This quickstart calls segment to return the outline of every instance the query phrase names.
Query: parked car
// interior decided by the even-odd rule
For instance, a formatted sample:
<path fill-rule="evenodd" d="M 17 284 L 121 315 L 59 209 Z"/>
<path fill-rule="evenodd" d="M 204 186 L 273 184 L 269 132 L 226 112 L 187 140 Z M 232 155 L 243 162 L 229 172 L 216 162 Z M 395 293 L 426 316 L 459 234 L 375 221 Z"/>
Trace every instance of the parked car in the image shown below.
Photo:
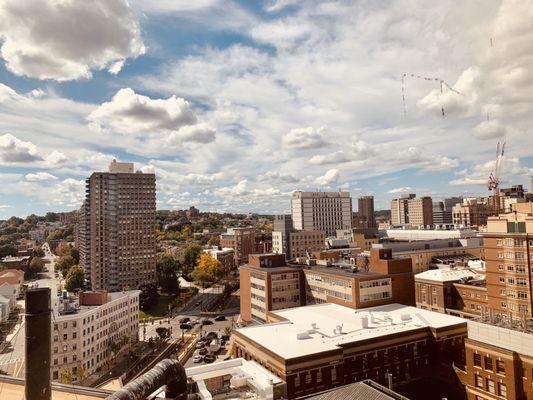
<path fill-rule="evenodd" d="M 203 301 L 198 301 L 194 304 L 197 306 L 201 306 L 202 302 Z"/>
<path fill-rule="evenodd" d="M 192 329 L 192 325 L 188 323 L 181 323 L 180 325 L 180 329 L 184 330 L 188 330 Z"/>
<path fill-rule="evenodd" d="M 204 362 L 209 363 L 211 363 L 215 361 L 216 359 L 216 357 L 212 355 L 205 355 L 204 358 Z"/>
<path fill-rule="evenodd" d="M 180 321 L 178 322 L 183 323 L 188 323 L 190 322 L 190 318 L 188 317 L 184 317 L 178 320 Z"/>
<path fill-rule="evenodd" d="M 201 324 L 204 325 L 213 325 L 213 321 L 207 318 L 203 320 L 202 320 Z"/>
<path fill-rule="evenodd" d="M 222 340 L 227 342 L 228 341 L 230 340 L 230 336 L 229 335 L 225 335 L 225 334 L 221 336 L 221 338 Z"/>
<path fill-rule="evenodd" d="M 198 354 L 202 355 L 206 355 L 208 352 L 207 348 L 203 347 L 198 350 Z"/>
<path fill-rule="evenodd" d="M 203 361 L 204 359 L 205 358 L 201 355 L 195 355 L 193 358 L 193 362 L 195 363 L 199 363 Z"/>
<path fill-rule="evenodd" d="M 211 331 L 213 332 L 208 332 L 206 336 L 206 337 L 210 342 L 213 339 L 218 338 L 218 336 L 217 332 L 215 332 Z"/>
<path fill-rule="evenodd" d="M 196 348 L 199 349 L 203 347 L 205 347 L 205 343 L 202 341 L 198 341 L 196 345 Z"/>
<path fill-rule="evenodd" d="M 215 317 L 214 320 L 217 321 L 225 321 L 226 319 L 227 318 L 223 315 L 219 315 Z"/>

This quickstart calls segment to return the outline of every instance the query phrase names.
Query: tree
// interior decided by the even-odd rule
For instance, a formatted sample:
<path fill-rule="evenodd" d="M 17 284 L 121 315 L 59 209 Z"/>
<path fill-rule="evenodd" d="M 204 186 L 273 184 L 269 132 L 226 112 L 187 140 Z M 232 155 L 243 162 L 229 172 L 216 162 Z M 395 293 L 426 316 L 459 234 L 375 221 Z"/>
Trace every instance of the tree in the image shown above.
<path fill-rule="evenodd" d="M 207 243 L 210 246 L 220 246 L 220 237 L 218 236 L 214 236 L 210 238 Z"/>
<path fill-rule="evenodd" d="M 157 329 L 156 327 L 156 332 L 161 340 L 163 340 L 169 337 L 170 337 L 170 331 L 168 328 L 162 327 L 158 327 Z"/>
<path fill-rule="evenodd" d="M 32 278 L 34 277 L 43 270 L 44 266 L 44 264 L 43 260 L 39 257 L 33 257 L 31 261 L 27 271 L 26 272 L 26 277 L 28 278 Z"/>
<path fill-rule="evenodd" d="M 200 254 L 202 250 L 200 246 L 196 244 L 188 244 L 182 251 L 180 255 L 180 260 L 183 270 L 184 274 L 189 274 L 195 267 L 198 261 Z"/>
<path fill-rule="evenodd" d="M 170 294 L 179 294 L 179 287 L 178 272 L 181 268 L 180 261 L 170 254 L 166 253 L 159 253 L 157 257 L 156 266 L 158 281 L 159 285 L 163 292 Z"/>
<path fill-rule="evenodd" d="M 61 271 L 64 277 L 65 276 L 66 276 L 71 266 L 76 265 L 76 260 L 71 256 L 69 255 L 61 257 L 55 264 L 56 269 Z"/>
<path fill-rule="evenodd" d="M 64 242 L 60 242 L 56 248 L 56 252 L 55 250 L 56 255 L 61 256 L 59 257 L 67 256 L 71 256 L 71 247 L 68 243 Z"/>
<path fill-rule="evenodd" d="M 191 274 L 194 280 L 203 283 L 210 282 L 214 282 L 223 276 L 223 269 L 220 262 L 215 258 L 206 253 L 202 253 L 197 264 L 195 268 Z"/>
<path fill-rule="evenodd" d="M 39 247 L 35 249 L 34 254 L 36 257 L 40 257 L 41 258 L 45 256 L 44 250 L 40 247 Z"/>
<path fill-rule="evenodd" d="M 72 266 L 69 270 L 66 277 L 65 285 L 65 289 L 69 292 L 73 292 L 79 289 L 83 289 L 84 287 L 85 276 L 83 268 L 78 266 Z"/>
<path fill-rule="evenodd" d="M 7 256 L 15 256 L 17 253 L 17 248 L 11 245 L 0 246 L 0 258 L 3 258 Z"/>
<path fill-rule="evenodd" d="M 139 290 L 141 290 L 139 297 L 139 305 L 141 310 L 145 311 L 157 305 L 159 300 L 159 294 L 155 285 L 146 283 L 139 286 Z"/>
<path fill-rule="evenodd" d="M 73 379 L 72 373 L 71 371 L 67 369 L 68 370 L 62 370 L 60 373 L 60 382 L 64 384 L 71 384 L 72 382 L 72 377 Z"/>

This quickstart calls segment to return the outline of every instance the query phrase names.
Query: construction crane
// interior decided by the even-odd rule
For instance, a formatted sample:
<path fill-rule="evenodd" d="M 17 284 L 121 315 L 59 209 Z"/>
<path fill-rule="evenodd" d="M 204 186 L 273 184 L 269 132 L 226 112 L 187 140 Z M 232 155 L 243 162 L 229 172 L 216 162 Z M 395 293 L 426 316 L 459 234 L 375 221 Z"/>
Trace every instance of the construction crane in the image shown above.
<path fill-rule="evenodd" d="M 496 157 L 494 168 L 489 177 L 488 182 L 488 191 L 494 191 L 496 213 L 498 214 L 500 211 L 499 193 L 500 177 L 501 169 L 503 161 L 505 146 L 505 139 L 502 143 L 498 142 L 497 146 Z"/>

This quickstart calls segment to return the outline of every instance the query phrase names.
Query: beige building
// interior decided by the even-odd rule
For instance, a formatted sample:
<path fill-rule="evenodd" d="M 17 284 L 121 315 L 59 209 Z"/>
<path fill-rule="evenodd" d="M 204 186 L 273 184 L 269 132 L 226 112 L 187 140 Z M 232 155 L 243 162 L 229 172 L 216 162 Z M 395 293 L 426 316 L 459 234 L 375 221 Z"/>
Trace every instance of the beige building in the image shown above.
<path fill-rule="evenodd" d="M 291 201 L 292 221 L 294 229 L 299 230 L 318 230 L 325 231 L 327 236 L 335 236 L 337 230 L 352 228 L 352 200 L 348 192 L 308 192 L 296 191 L 292 193 Z"/>
<path fill-rule="evenodd" d="M 134 167 L 132 163 L 120 163 L 113 160 L 109 168 L 109 172 L 95 172 L 87 179 L 85 205 L 81 208 L 79 218 L 78 239 L 80 254 L 80 263 L 85 269 L 93 290 L 121 291 L 125 288 L 136 288 L 142 283 L 150 283 L 156 281 L 156 197 L 155 174 L 149 173 L 133 172 Z"/>
<path fill-rule="evenodd" d="M 478 226 L 485 226 L 487 223 L 487 219 L 489 216 L 494 214 L 493 208 L 487 203 L 486 199 L 476 198 L 464 199 L 463 203 L 455 205 L 452 209 L 453 224 L 464 227 Z"/>
<path fill-rule="evenodd" d="M 391 200 L 391 225 L 409 225 L 418 226 L 433 225 L 433 203 L 431 197 L 424 196 L 417 199 L 415 194 L 409 194 L 396 199 Z"/>
<path fill-rule="evenodd" d="M 112 344 L 122 343 L 122 351 L 138 340 L 139 322 L 139 290 L 112 293 L 102 292 L 81 292 L 78 299 L 57 300 L 53 306 L 53 311 L 51 375 L 53 380 L 59 380 L 63 371 L 71 372 L 73 382 L 78 382 L 93 374 L 108 363 L 115 355 L 112 351 Z"/>

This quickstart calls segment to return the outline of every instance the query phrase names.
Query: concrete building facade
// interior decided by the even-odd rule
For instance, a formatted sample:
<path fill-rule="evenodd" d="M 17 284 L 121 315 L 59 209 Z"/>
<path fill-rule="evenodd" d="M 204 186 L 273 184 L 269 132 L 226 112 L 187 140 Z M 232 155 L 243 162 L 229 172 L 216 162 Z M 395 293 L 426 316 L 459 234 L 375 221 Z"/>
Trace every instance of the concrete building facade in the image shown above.
<path fill-rule="evenodd" d="M 295 230 L 320 230 L 325 231 L 327 236 L 335 236 L 337 229 L 352 229 L 352 200 L 348 192 L 310 192 L 294 191 L 291 197 L 291 206 L 293 226 Z"/>

